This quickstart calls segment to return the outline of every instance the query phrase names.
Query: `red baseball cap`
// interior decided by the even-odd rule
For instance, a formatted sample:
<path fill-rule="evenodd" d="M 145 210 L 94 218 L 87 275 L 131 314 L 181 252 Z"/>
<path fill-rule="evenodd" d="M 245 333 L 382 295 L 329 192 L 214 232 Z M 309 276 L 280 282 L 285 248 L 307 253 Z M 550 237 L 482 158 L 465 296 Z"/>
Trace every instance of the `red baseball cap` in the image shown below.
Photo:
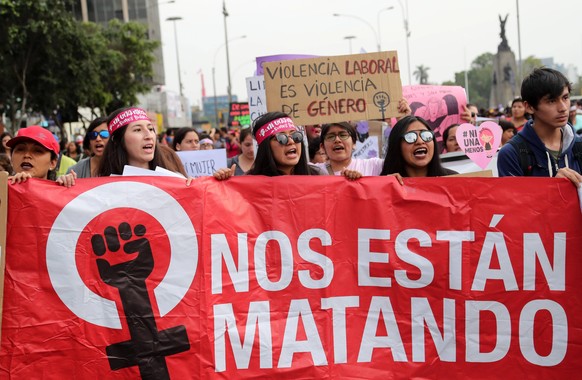
<path fill-rule="evenodd" d="M 15 145 L 19 143 L 24 141 L 31 140 L 37 143 L 58 155 L 60 151 L 59 145 L 55 138 L 50 131 L 42 127 L 35 125 L 19 129 L 16 136 L 7 142 L 7 146 L 11 148 Z"/>

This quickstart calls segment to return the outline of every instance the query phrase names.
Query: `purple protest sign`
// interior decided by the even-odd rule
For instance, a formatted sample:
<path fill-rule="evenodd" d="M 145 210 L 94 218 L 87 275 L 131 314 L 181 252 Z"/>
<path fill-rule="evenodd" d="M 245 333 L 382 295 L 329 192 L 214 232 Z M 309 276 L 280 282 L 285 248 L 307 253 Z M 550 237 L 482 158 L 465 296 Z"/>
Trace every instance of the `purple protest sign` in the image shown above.
<path fill-rule="evenodd" d="M 299 59 L 310 58 L 314 58 L 319 56 L 313 55 L 289 54 L 278 54 L 280 55 L 275 55 L 259 57 L 256 57 L 257 70 L 256 71 L 256 76 L 264 75 L 263 68 L 263 63 L 268 62 L 279 61 Z"/>

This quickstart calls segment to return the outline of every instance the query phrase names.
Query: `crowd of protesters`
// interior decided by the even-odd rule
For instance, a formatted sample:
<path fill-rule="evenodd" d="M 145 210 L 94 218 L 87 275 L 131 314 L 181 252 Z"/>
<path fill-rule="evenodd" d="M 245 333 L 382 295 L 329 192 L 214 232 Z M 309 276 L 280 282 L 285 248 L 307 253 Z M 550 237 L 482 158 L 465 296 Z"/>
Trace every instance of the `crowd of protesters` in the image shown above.
<path fill-rule="evenodd" d="M 363 176 L 392 175 L 402 184 L 405 177 L 429 177 L 456 174 L 442 166 L 439 154 L 460 151 L 455 134 L 460 124 L 451 124 L 444 129 L 442 147 L 436 143 L 436 136 L 429 123 L 421 117 L 413 116 L 406 100 L 402 99 L 398 105 L 400 116 L 391 130 L 385 157 L 361 159 L 352 157 L 357 135 L 354 121 L 348 121 L 319 125 L 297 126 L 287 114 L 271 111 L 257 118 L 253 125 L 234 130 L 221 128 L 202 133 L 191 127 L 182 128 L 158 138 L 155 127 L 145 111 L 136 107 L 118 109 L 108 116 L 93 120 L 87 129 L 85 135 L 63 147 L 46 128 L 35 126 L 20 129 L 14 138 L 8 132 L 1 135 L 0 164 L 9 174 L 10 183 L 19 183 L 31 178 L 51 179 L 64 186 L 73 186 L 77 179 L 122 174 L 126 165 L 152 170 L 160 167 L 186 175 L 177 152 L 211 149 L 225 149 L 229 165 L 215 172 L 214 177 L 221 181 L 236 175 L 339 175 L 354 181 Z M 522 176 L 529 175 L 569 178 L 577 187 L 582 182 L 580 156 L 573 153 L 578 146 L 582 146 L 582 139 L 577 133 L 582 132 L 582 101 L 574 104 L 570 101 L 571 85 L 563 74 L 551 69 L 536 69 L 524 79 L 521 89 L 521 97 L 515 99 L 505 112 L 499 110 L 479 111 L 476 105 L 468 104 L 460 115 L 463 122 L 474 123 L 493 118 L 503 128 L 502 145 L 498 159 L 498 176 Z M 530 150 L 534 161 L 528 164 L 533 170 L 525 170 L 520 151 Z"/>

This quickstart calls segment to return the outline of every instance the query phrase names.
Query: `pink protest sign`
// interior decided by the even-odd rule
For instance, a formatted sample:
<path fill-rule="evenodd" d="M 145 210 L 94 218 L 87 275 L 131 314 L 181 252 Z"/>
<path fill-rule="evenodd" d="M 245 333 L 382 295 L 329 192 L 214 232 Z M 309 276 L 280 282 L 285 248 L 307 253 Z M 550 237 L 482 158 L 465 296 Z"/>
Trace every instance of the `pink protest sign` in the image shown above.
<path fill-rule="evenodd" d="M 465 89 L 459 86 L 443 86 L 421 85 L 414 85 L 412 86 L 403 86 L 402 89 L 403 96 L 409 104 L 413 115 L 421 117 L 427 121 L 435 134 L 437 141 L 442 141 L 442 134 L 446 128 L 452 124 L 461 124 L 460 114 L 467 103 Z M 393 126 L 396 120 L 393 120 Z"/>
<path fill-rule="evenodd" d="M 457 142 L 465 154 L 482 169 L 485 169 L 497 151 L 501 143 L 502 129 L 499 125 L 491 121 L 487 121 L 477 126 L 467 123 L 462 124 L 457 128 L 456 135 Z"/>

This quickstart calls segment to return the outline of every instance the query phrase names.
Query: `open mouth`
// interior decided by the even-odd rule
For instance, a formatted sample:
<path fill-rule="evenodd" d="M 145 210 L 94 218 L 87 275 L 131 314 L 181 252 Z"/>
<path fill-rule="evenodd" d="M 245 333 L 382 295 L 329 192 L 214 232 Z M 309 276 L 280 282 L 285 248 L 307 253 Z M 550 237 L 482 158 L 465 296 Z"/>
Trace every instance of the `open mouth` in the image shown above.
<path fill-rule="evenodd" d="M 153 146 L 154 148 L 153 144 L 148 144 L 144 146 L 143 149 L 147 151 L 153 151 Z"/>
<path fill-rule="evenodd" d="M 342 145 L 337 145 L 333 147 L 333 151 L 335 152 L 336 151 L 345 151 L 345 147 Z"/>
<path fill-rule="evenodd" d="M 34 166 L 30 163 L 28 162 L 23 162 L 20 166 L 22 170 L 27 171 L 27 170 L 31 170 L 33 167 Z"/>
<path fill-rule="evenodd" d="M 428 149 L 426 148 L 419 148 L 415 150 L 414 149 L 413 155 L 418 158 L 422 158 L 426 157 L 427 153 L 428 153 Z"/>
<path fill-rule="evenodd" d="M 289 149 L 289 150 L 285 152 L 285 155 L 289 157 L 296 157 L 297 155 L 297 150 L 296 148 L 293 148 Z"/>

